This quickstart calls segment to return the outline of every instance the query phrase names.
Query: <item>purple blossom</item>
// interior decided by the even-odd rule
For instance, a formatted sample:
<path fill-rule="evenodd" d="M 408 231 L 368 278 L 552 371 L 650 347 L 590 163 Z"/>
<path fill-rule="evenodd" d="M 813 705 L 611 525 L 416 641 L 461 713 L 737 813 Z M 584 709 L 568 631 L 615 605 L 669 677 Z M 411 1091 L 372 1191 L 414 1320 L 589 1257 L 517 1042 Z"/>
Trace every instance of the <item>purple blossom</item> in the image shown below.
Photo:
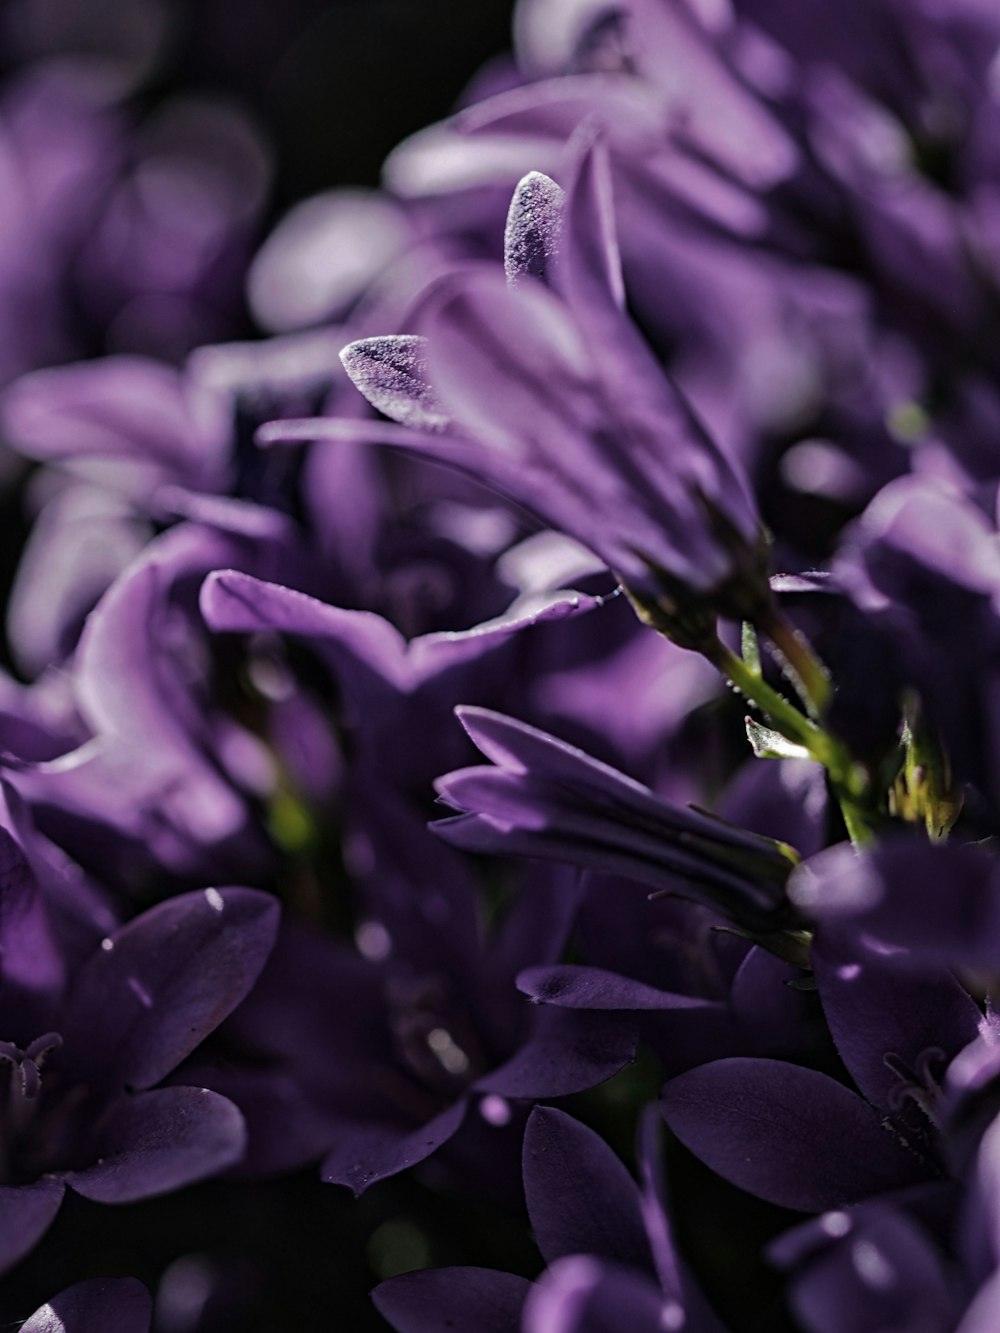
<path fill-rule="evenodd" d="M 711 640 L 712 612 L 762 620 L 771 602 L 766 585 L 766 545 L 743 479 L 705 432 L 624 313 L 624 295 L 605 157 L 599 145 L 581 154 L 560 216 L 558 186 L 537 172 L 524 180 L 515 195 L 505 236 L 507 281 L 491 269 L 460 271 L 443 278 L 421 301 L 422 343 L 410 335 L 385 336 L 352 344 L 342 353 L 346 369 L 371 402 L 406 427 L 431 428 L 427 434 L 393 433 L 382 438 L 419 450 L 501 490 L 541 521 L 587 544 L 617 572 L 654 619 L 659 615 L 679 642 Z M 273 427 L 268 438 L 349 434 L 338 423 Z"/>
<path fill-rule="evenodd" d="M 695 1333 L 719 1333 L 722 1328 L 676 1252 L 652 1118 L 644 1118 L 639 1141 L 641 1184 L 637 1186 L 610 1149 L 595 1132 L 554 1107 L 536 1107 L 525 1129 L 522 1159 L 526 1202 L 535 1240 L 548 1266 L 534 1285 L 507 1273 L 469 1267 L 408 1273 L 382 1284 L 374 1293 L 375 1303 L 399 1333 L 416 1333 L 453 1324 L 462 1328 L 477 1317 L 499 1333 L 542 1333 L 554 1328 L 570 1333 L 602 1333 L 625 1324 L 640 1333 L 690 1329 Z"/>
<path fill-rule="evenodd" d="M 583 1015 L 528 1004 L 513 982 L 524 966 L 561 955 L 575 906 L 573 893 L 560 894 L 551 886 L 524 886 L 495 931 L 483 937 L 470 886 L 437 878 L 450 862 L 438 853 L 425 868 L 413 863 L 418 842 L 409 845 L 407 863 L 394 863 L 391 848 L 373 847 L 377 891 L 357 932 L 358 949 L 320 936 L 290 932 L 283 938 L 257 992 L 232 1022 L 252 1066 L 264 1064 L 267 1080 L 293 1079 L 298 1103 L 289 1116 L 291 1137 L 298 1136 L 307 1157 L 324 1155 L 323 1179 L 350 1187 L 356 1194 L 437 1154 L 460 1163 L 470 1140 L 477 1149 L 464 1175 L 489 1180 L 490 1158 L 502 1150 L 503 1135 L 519 1123 L 525 1104 L 540 1097 L 568 1095 L 606 1080 L 631 1060 L 635 1043 L 635 1021 L 623 1014 Z M 238 1097 L 246 1082 L 219 1083 Z M 246 1103 L 253 1131 L 254 1095 Z M 209 1068 L 203 1074 L 213 1087 L 218 1080 Z"/>
<path fill-rule="evenodd" d="M 244 1154 L 245 1126 L 236 1105 L 202 1087 L 158 1086 L 247 994 L 271 950 L 277 925 L 277 905 L 266 895 L 243 889 L 210 889 L 165 902 L 98 941 L 72 970 L 62 958 L 41 891 L 17 846 L 5 832 L 5 909 L 2 921 L 4 966 L 0 979 L 5 1038 L 0 1045 L 0 1073 L 6 1089 L 0 1186 L 0 1264 L 8 1269 L 36 1244 L 57 1214 L 66 1188 L 98 1202 L 127 1202 L 172 1190 L 233 1165 Z"/>
<path fill-rule="evenodd" d="M 21 1319 L 52 1287 L 141 1258 L 165 1333 L 203 1333 L 245 1311 L 248 1327 L 356 1318 L 331 1255 L 384 1277 L 375 1304 L 401 1333 L 462 1327 L 537 1333 L 769 1332 L 791 1320 L 808 1333 L 991 1333 L 1000 1317 L 997 821 L 997 292 L 1000 288 L 997 13 L 990 0 L 620 0 L 518 0 L 512 53 L 469 84 L 456 114 L 391 153 L 383 192 L 336 191 L 295 203 L 252 263 L 245 307 L 275 337 L 188 350 L 206 338 L 246 337 L 239 291 L 271 172 L 263 139 L 234 103 L 175 91 L 225 32 L 233 75 L 267 31 L 214 0 L 180 32 L 155 5 L 113 3 L 87 24 L 76 0 L 10 6 L 0 100 L 0 363 L 4 443 L 39 467 L 3 466 L 5 668 L 0 680 L 0 1237 L 5 1319 Z M 77 1283 L 25 1325 L 147 1333 L 150 1299 L 129 1279 Z M 711 662 L 769 712 L 747 758 L 740 716 Z M 201 1180 L 200 1193 L 117 1212 L 91 1203 L 149 1200 Z M 639 1120 L 638 1184 L 615 1154 Z M 79 48 L 100 59 L 31 65 L 35 53 Z M 654 1137 L 663 1120 L 673 1196 L 668 1208 Z M 339 24 L 321 0 L 295 0 L 289 11 Z M 427 828 L 434 778 L 451 817 Z M 736 655 L 719 618 L 748 621 Z M 67 1189 L 83 1196 L 45 1237 Z M 530 1223 L 545 1271 L 522 1250 Z"/>
<path fill-rule="evenodd" d="M 461 708 L 458 715 L 468 734 L 495 766 L 463 769 L 440 778 L 437 787 L 442 800 L 462 813 L 434 826 L 437 832 L 455 845 L 480 852 L 490 851 L 569 862 L 604 872 L 619 873 L 664 891 L 693 897 L 752 929 L 776 930 L 791 922 L 783 889 L 792 863 L 787 850 L 775 842 L 727 825 L 698 812 L 672 806 L 626 776 L 534 728 L 485 709 Z"/>

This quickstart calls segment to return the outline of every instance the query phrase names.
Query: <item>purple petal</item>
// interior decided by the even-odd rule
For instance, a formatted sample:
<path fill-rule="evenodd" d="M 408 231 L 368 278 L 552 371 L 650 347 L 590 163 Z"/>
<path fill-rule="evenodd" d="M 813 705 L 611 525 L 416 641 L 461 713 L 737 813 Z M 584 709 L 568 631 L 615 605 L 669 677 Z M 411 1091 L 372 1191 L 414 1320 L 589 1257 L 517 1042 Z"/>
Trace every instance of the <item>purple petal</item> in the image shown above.
<path fill-rule="evenodd" d="M 523 1333 L 632 1333 L 667 1333 L 689 1329 L 684 1310 L 676 1301 L 664 1297 L 651 1278 L 587 1256 L 578 1255 L 560 1259 L 545 1272 L 531 1291 L 524 1310 Z"/>
<path fill-rule="evenodd" d="M 640 1124 L 637 1145 L 642 1187 L 641 1206 L 655 1270 L 665 1297 L 683 1310 L 687 1320 L 680 1327 L 694 1333 L 724 1333 L 723 1326 L 706 1301 L 701 1290 L 691 1277 L 677 1252 L 668 1210 L 662 1160 L 662 1131 L 656 1105 L 650 1105 L 645 1108 Z"/>
<path fill-rule="evenodd" d="M 574 424 L 596 422 L 592 391 L 595 372 L 589 353 L 563 303 L 540 283 L 524 279 L 513 292 L 493 271 L 475 271 L 441 285 L 439 296 L 426 315 L 429 363 L 432 380 L 462 430 L 493 445 L 478 459 L 485 473 L 495 465 L 505 479 L 509 468 L 562 447 L 571 456 L 579 450 Z M 548 440 L 548 450 L 531 451 L 529 440 Z"/>
<path fill-rule="evenodd" d="M 241 1159 L 247 1139 L 243 1116 L 229 1100 L 203 1088 L 169 1087 L 124 1098 L 101 1132 L 102 1155 L 93 1167 L 67 1174 L 66 1181 L 79 1195 L 104 1203 L 126 1203 L 171 1191 L 225 1170 Z"/>
<path fill-rule="evenodd" d="M 902 1109 L 897 1099 L 903 1086 L 901 1071 L 907 1069 L 936 1081 L 952 1058 L 978 1035 L 982 1013 L 967 992 L 944 967 L 924 966 L 918 975 L 894 962 L 892 957 L 845 943 L 820 931 L 813 945 L 812 962 L 825 1017 L 841 1058 L 862 1094 L 883 1111 Z M 923 1069 L 928 1059 L 934 1059 L 935 1067 Z"/>
<path fill-rule="evenodd" d="M 156 493 L 156 514 L 185 518 L 232 535 L 262 542 L 288 542 L 294 539 L 297 531 L 288 516 L 264 505 L 233 497 L 216 495 L 193 491 L 178 485 L 160 487 Z"/>
<path fill-rule="evenodd" d="M 65 1190 L 63 1181 L 53 1178 L 44 1178 L 32 1184 L 18 1187 L 0 1186 L 0 1272 L 6 1272 L 28 1254 L 49 1228 L 59 1209 Z"/>
<path fill-rule="evenodd" d="M 949 1283 L 940 1254 L 927 1237 L 907 1216 L 886 1211 L 865 1220 L 808 1266 L 802 1276 L 792 1284 L 791 1305 L 809 1333 L 868 1333 L 872 1329 L 928 1331 L 952 1328 L 955 1312 Z"/>
<path fill-rule="evenodd" d="M 599 140 L 592 140 L 578 156 L 568 188 L 565 215 L 565 235 L 557 281 L 559 291 L 584 322 L 598 318 L 597 327 L 624 333 L 630 346 L 634 337 L 632 327 L 619 316 L 625 305 L 625 293 L 616 229 L 610 168 L 606 145 Z M 614 321 L 606 326 L 604 318 L 611 311 Z"/>
<path fill-rule="evenodd" d="M 60 995 L 65 979 L 66 965 L 55 936 L 44 896 L 22 848 L 4 827 L 0 825 L 0 996 L 6 1005 L 15 1005 L 19 1010 L 29 996 L 48 1010 Z M 5 789 L 0 794 L 0 811 L 9 818 L 11 812 L 4 806 L 19 804 L 16 796 Z"/>
<path fill-rule="evenodd" d="M 403 426 L 426 430 L 442 430 L 450 424 L 448 414 L 443 408 L 428 378 L 426 355 L 426 339 L 415 335 L 397 334 L 366 338 L 349 344 L 340 351 L 340 360 L 355 386 L 376 409 Z"/>
<path fill-rule="evenodd" d="M 152 1312 L 152 1300 L 146 1288 L 136 1279 L 127 1277 L 94 1279 L 79 1283 L 63 1291 L 34 1313 L 21 1327 L 21 1333 L 148 1333 Z"/>
<path fill-rule="evenodd" d="M 471 655 L 470 651 L 480 652 L 507 636 L 540 623 L 571 619 L 598 609 L 608 603 L 616 594 L 596 595 L 581 593 L 570 588 L 522 595 L 501 615 L 465 630 L 436 632 L 420 636 L 410 642 L 410 651 L 415 667 L 422 678 L 445 665 L 450 665 Z"/>
<path fill-rule="evenodd" d="M 341 1132 L 337 1145 L 324 1161 L 322 1168 L 322 1178 L 331 1183 L 347 1185 L 357 1197 L 378 1181 L 398 1173 L 424 1160 L 454 1136 L 464 1119 L 468 1104 L 467 1098 L 462 1097 L 427 1123 L 414 1130 L 401 1129 L 397 1126 L 366 1125 L 355 1130 L 345 1129 Z"/>
<path fill-rule="evenodd" d="M 353 690 L 369 690 L 380 679 L 401 690 L 407 688 L 409 674 L 406 664 L 406 641 L 393 626 L 373 612 L 340 609 L 300 592 L 232 570 L 220 570 L 208 575 L 202 587 L 200 602 L 202 613 L 211 629 L 221 632 L 253 633 L 267 630 L 298 635 L 327 643 Z"/>
<path fill-rule="evenodd" d="M 660 799 L 645 786 L 580 749 L 521 721 L 482 707 L 461 705 L 454 711 L 476 747 L 499 768 L 518 775 L 535 773 L 565 783 L 568 789 L 592 790 L 609 806 L 635 809 L 657 820 L 747 852 L 760 852 L 767 843 L 757 835 L 709 817 L 689 807 L 682 809 Z"/>
<path fill-rule="evenodd" d="M 669 1081 L 663 1091 L 661 1108 L 668 1125 L 687 1148 L 725 1179 L 754 1195 L 781 1206 L 802 1211 L 819 1211 L 834 1208 L 911 1182 L 920 1172 L 914 1158 L 884 1129 L 876 1112 L 854 1093 L 824 1074 L 773 1059 L 728 1058 L 704 1065 Z"/>
<path fill-rule="evenodd" d="M 151 536 L 149 529 L 126 499 L 104 489 L 83 485 L 71 485 L 48 501 L 37 517 L 21 557 L 8 611 L 8 633 L 19 664 L 31 676 L 40 675 L 49 664 L 63 659 L 78 636 L 81 622 L 116 577 L 139 555 Z"/>
<path fill-rule="evenodd" d="M 915 837 L 895 835 L 868 849 L 857 850 L 844 844 L 823 851 L 797 867 L 789 880 L 789 895 L 805 914 L 818 920 L 843 921 L 843 928 L 855 931 L 862 940 L 899 949 L 898 962 L 923 968 L 928 962 L 993 970 L 1000 945 L 1000 895 L 996 892 L 1000 869 L 986 849 L 967 844 L 931 844 Z"/>
<path fill-rule="evenodd" d="M 267 893 L 247 889 L 210 889 L 179 896 L 152 908 L 107 939 L 81 970 L 73 994 L 70 1024 L 64 1032 L 68 1054 L 79 1060 L 85 1057 L 90 1078 L 101 1067 L 123 1084 L 142 1089 L 161 1080 L 228 1016 L 253 985 L 274 945 L 279 919 L 279 903 Z"/>
<path fill-rule="evenodd" d="M 191 700 L 181 687 L 178 667 L 167 648 L 168 588 L 189 573 L 198 573 L 203 560 L 208 568 L 233 561 L 232 544 L 220 535 L 191 527 L 174 529 L 147 548 L 141 561 L 122 573 L 88 618 L 77 649 L 76 691 L 84 719 L 97 734 L 120 784 L 129 783 L 139 800 L 159 801 L 192 839 L 213 845 L 245 827 L 247 816 L 245 802 L 202 755 Z M 55 778 L 64 770 L 53 765 Z M 88 751 L 79 752 L 82 764 Z"/>
<path fill-rule="evenodd" d="M 211 573 L 202 586 L 201 607 L 205 620 L 215 631 L 252 633 L 266 629 L 306 637 L 325 645 L 348 690 L 366 705 L 376 708 L 388 688 L 394 693 L 408 693 L 444 670 L 499 648 L 508 637 L 539 623 L 574 618 L 602 607 L 607 598 L 564 590 L 519 599 L 502 615 L 466 630 L 429 633 L 408 641 L 388 622 L 373 612 L 342 609 L 281 585 L 269 583 L 231 569 Z"/>
<path fill-rule="evenodd" d="M 550 177 L 533 170 L 519 182 L 512 197 L 507 217 L 504 239 L 504 265 L 508 281 L 514 284 L 527 274 L 545 282 L 550 276 L 557 257 L 565 197 L 564 191 Z"/>
<path fill-rule="evenodd" d="M 535 1107 L 527 1123 L 523 1147 L 523 1167 L 526 1202 L 536 1243 L 547 1264 L 567 1255 L 586 1253 L 641 1268 L 649 1268 L 651 1257 L 642 1218 L 638 1188 L 617 1156 L 594 1131 L 555 1108 Z"/>
<path fill-rule="evenodd" d="M 520 1333 L 522 1307 L 532 1284 L 528 1280 L 511 1274 L 475 1267 L 424 1270 L 400 1275 L 382 1283 L 371 1293 L 374 1305 L 398 1333 L 457 1333 L 461 1330 L 474 1330 L 478 1333 Z"/>
<path fill-rule="evenodd" d="M 177 372 L 151 359 L 123 356 L 36 372 L 18 381 L 2 401 L 6 436 L 31 457 L 68 462 L 86 471 L 89 460 L 114 460 L 116 472 L 100 472 L 120 486 L 123 477 L 131 483 L 125 488 L 139 492 L 161 478 L 198 483 L 217 460 L 225 440 L 222 417 L 208 395 L 199 401 L 189 394 Z"/>
<path fill-rule="evenodd" d="M 537 1002 L 571 1009 L 594 1010 L 642 1010 L 725 1009 L 722 1003 L 691 996 L 664 991 L 628 977 L 599 968 L 572 964 L 525 968 L 517 977 L 517 988 Z"/>
<path fill-rule="evenodd" d="M 354 189 L 336 189 L 317 194 L 294 206 L 275 227 L 256 254 L 248 276 L 248 297 L 255 319 L 267 330 L 282 333 L 323 323 L 345 311 L 406 245 L 411 225 L 402 208 L 383 192 Z"/>
<path fill-rule="evenodd" d="M 617 1014 L 581 1014 L 552 1007 L 538 1009 L 531 1035 L 510 1059 L 475 1084 L 478 1090 L 516 1098 L 533 1098 L 562 1096 L 590 1088 L 608 1079 L 633 1060 L 637 1035 L 635 1024 L 629 1017 Z"/>
<path fill-rule="evenodd" d="M 469 458 L 469 441 L 461 437 L 434 433 L 382 421 L 369 417 L 314 417 L 310 418 L 280 419 L 265 423 L 256 432 L 256 443 L 263 447 L 285 444 L 326 441 L 354 444 L 363 443 L 392 445 L 440 459 L 478 476 L 479 469 Z"/>
<path fill-rule="evenodd" d="M 496 852 L 560 861 L 631 878 L 677 893 L 679 875 L 692 884 L 691 894 L 752 925 L 772 925 L 785 912 L 784 885 L 791 865 L 779 845 L 692 810 L 673 806 L 613 768 L 535 728 L 481 708 L 462 707 L 456 711 L 474 743 L 499 767 L 470 767 L 446 774 L 435 783 L 442 800 L 463 813 L 432 826 L 436 834 L 467 850 Z"/>

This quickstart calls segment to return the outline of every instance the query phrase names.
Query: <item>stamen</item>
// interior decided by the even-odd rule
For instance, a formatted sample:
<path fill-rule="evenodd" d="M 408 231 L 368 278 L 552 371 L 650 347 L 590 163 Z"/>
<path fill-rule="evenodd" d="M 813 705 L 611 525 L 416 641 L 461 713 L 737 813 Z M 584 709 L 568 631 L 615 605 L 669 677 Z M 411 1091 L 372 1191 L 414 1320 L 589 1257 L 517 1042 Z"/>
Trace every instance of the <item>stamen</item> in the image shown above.
<path fill-rule="evenodd" d="M 891 1088 L 889 1095 L 889 1108 L 897 1114 L 901 1112 L 907 1101 L 912 1101 L 934 1126 L 938 1128 L 937 1107 L 942 1092 L 941 1081 L 934 1069 L 942 1070 L 947 1064 L 947 1056 L 940 1047 L 929 1047 L 920 1052 L 915 1060 L 915 1068 L 911 1068 L 896 1053 L 887 1053 L 883 1058 L 883 1063 L 900 1081 Z"/>
<path fill-rule="evenodd" d="M 21 1096 L 28 1101 L 37 1097 L 41 1087 L 41 1069 L 49 1053 L 60 1048 L 63 1044 L 60 1034 L 52 1032 L 35 1039 L 23 1050 L 12 1043 L 0 1041 L 0 1060 L 6 1061 L 18 1070 Z M 14 1092 L 13 1082 L 10 1091 Z"/>

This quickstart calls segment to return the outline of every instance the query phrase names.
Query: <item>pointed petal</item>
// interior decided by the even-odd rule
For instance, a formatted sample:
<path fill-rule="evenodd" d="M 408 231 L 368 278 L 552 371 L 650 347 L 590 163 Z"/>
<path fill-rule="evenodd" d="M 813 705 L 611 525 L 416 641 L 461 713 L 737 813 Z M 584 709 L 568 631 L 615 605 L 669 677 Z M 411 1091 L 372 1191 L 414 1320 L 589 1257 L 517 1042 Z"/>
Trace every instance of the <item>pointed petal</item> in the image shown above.
<path fill-rule="evenodd" d="M 266 630 L 302 636 L 325 644 L 348 679 L 351 689 L 370 693 L 381 682 L 387 682 L 397 689 L 404 689 L 409 682 L 405 640 L 393 626 L 373 612 L 342 609 L 279 584 L 266 582 L 234 570 L 219 570 L 206 577 L 199 599 L 203 616 L 211 629 L 221 632 L 250 633 Z"/>
<path fill-rule="evenodd" d="M 649 1268 L 651 1257 L 642 1218 L 638 1188 L 619 1159 L 598 1134 L 566 1114 L 551 1107 L 535 1107 L 525 1130 L 523 1153 L 524 1191 L 535 1240 L 547 1264 L 567 1255 L 586 1253 L 641 1268 Z"/>
<path fill-rule="evenodd" d="M 532 1283 L 512 1274 L 474 1267 L 423 1270 L 400 1275 L 382 1283 L 371 1293 L 375 1306 L 397 1333 L 450 1333 L 465 1329 L 483 1333 L 520 1333 L 522 1308 Z"/>
<path fill-rule="evenodd" d="M 58 1212 L 65 1190 L 62 1179 L 44 1178 L 30 1185 L 16 1187 L 0 1186 L 0 1273 L 6 1272 L 30 1252 L 48 1229 Z"/>
<path fill-rule="evenodd" d="M 402 1130 L 397 1126 L 366 1125 L 355 1130 L 345 1129 L 340 1135 L 336 1146 L 323 1163 L 322 1178 L 331 1183 L 347 1185 L 357 1197 L 375 1183 L 423 1161 L 454 1136 L 464 1118 L 468 1104 L 467 1098 L 462 1097 L 427 1123 L 413 1130 Z"/>
<path fill-rule="evenodd" d="M 115 460 L 121 476 L 133 477 L 136 487 L 162 477 L 196 483 L 226 437 L 217 408 L 204 412 L 213 403 L 210 394 L 200 406 L 187 393 L 180 374 L 159 362 L 138 356 L 120 356 L 38 371 L 22 378 L 6 393 L 2 404 L 6 435 L 28 456 L 67 463 L 86 469 L 87 459 Z"/>
<path fill-rule="evenodd" d="M 704 1065 L 669 1081 L 663 1091 L 661 1108 L 668 1125 L 686 1147 L 721 1176 L 750 1193 L 780 1206 L 803 1211 L 823 1211 L 909 1183 L 919 1176 L 919 1166 L 882 1125 L 877 1113 L 856 1094 L 824 1074 L 775 1060 L 730 1058 Z"/>
<path fill-rule="evenodd" d="M 918 974 L 893 962 L 894 957 L 847 944 L 833 932 L 819 932 L 811 952 L 812 963 L 826 1020 L 841 1058 L 862 1094 L 883 1111 L 899 1111 L 900 1068 L 905 1067 L 920 1074 L 923 1063 L 933 1055 L 936 1065 L 926 1072 L 937 1080 L 955 1055 L 978 1036 L 982 1014 L 969 994 L 944 967 L 925 965 Z M 885 1060 L 889 1055 L 896 1064 L 895 1071 Z"/>
<path fill-rule="evenodd" d="M 21 1333 L 148 1333 L 152 1312 L 152 1300 L 146 1288 L 136 1279 L 127 1277 L 94 1279 L 78 1283 L 62 1292 L 33 1314 L 21 1327 Z"/>
<path fill-rule="evenodd" d="M 397 334 L 372 337 L 350 343 L 340 351 L 340 359 L 351 380 L 371 405 L 394 421 L 406 427 L 429 430 L 441 430 L 449 426 L 449 419 L 428 379 L 426 353 L 427 339 L 416 335 Z"/>
<path fill-rule="evenodd" d="M 517 1098 L 556 1097 L 588 1089 L 608 1079 L 633 1060 L 637 1036 L 636 1025 L 630 1016 L 617 1014 L 583 1014 L 551 1007 L 537 1010 L 532 1033 L 510 1060 L 476 1082 L 477 1090 Z"/>
<path fill-rule="evenodd" d="M 569 964 L 525 968 L 517 977 L 518 989 L 535 1001 L 564 1008 L 588 1010 L 658 1010 L 711 1009 L 721 1012 L 725 1007 L 723 1003 L 665 991 L 622 975 L 594 967 Z"/>
<path fill-rule="evenodd" d="M 548 283 L 557 260 L 565 197 L 564 192 L 551 178 L 536 170 L 523 177 L 515 189 L 508 211 L 504 239 L 504 266 L 508 281 L 514 285 L 526 274 Z"/>
<path fill-rule="evenodd" d="M 210 889 L 179 896 L 151 909 L 108 938 L 84 966 L 77 979 L 70 1004 L 71 1021 L 64 1031 L 67 1057 L 86 1061 L 85 1074 L 91 1081 L 99 1070 L 123 1084 L 142 1089 L 160 1081 L 232 1012 L 253 985 L 274 945 L 279 917 L 279 903 L 267 893 L 246 889 Z"/>
<path fill-rule="evenodd" d="M 588 134 L 578 153 L 566 194 L 565 231 L 556 286 L 585 324 L 595 318 L 604 329 L 604 316 L 611 312 L 613 318 L 609 328 L 626 334 L 631 344 L 631 327 L 620 317 L 625 305 L 625 292 L 615 220 L 611 176 L 607 148 L 603 141 Z"/>
<path fill-rule="evenodd" d="M 242 1115 L 229 1100 L 205 1089 L 186 1087 L 167 1087 L 125 1098 L 105 1126 L 102 1135 L 103 1154 L 93 1167 L 66 1174 L 66 1182 L 79 1194 L 102 1203 L 126 1203 L 166 1193 L 227 1169 L 242 1157 L 247 1136 Z"/>

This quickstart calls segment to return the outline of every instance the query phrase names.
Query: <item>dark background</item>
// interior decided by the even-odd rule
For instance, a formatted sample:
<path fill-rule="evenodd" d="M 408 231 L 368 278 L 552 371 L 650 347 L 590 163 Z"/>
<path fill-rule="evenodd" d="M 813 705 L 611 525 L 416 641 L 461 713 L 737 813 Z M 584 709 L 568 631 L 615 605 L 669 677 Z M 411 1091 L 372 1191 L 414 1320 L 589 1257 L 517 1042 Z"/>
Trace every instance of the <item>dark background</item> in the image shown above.
<path fill-rule="evenodd" d="M 77 54 L 99 55 L 128 72 L 133 97 L 145 105 L 179 90 L 235 95 L 252 109 L 273 142 L 278 171 L 273 205 L 280 209 L 304 195 L 338 184 L 376 184 L 382 159 L 403 136 L 445 115 L 480 64 L 509 47 L 512 0 L 280 0 L 5 0 L 0 13 L 0 70 L 8 72 L 39 58 Z"/>

